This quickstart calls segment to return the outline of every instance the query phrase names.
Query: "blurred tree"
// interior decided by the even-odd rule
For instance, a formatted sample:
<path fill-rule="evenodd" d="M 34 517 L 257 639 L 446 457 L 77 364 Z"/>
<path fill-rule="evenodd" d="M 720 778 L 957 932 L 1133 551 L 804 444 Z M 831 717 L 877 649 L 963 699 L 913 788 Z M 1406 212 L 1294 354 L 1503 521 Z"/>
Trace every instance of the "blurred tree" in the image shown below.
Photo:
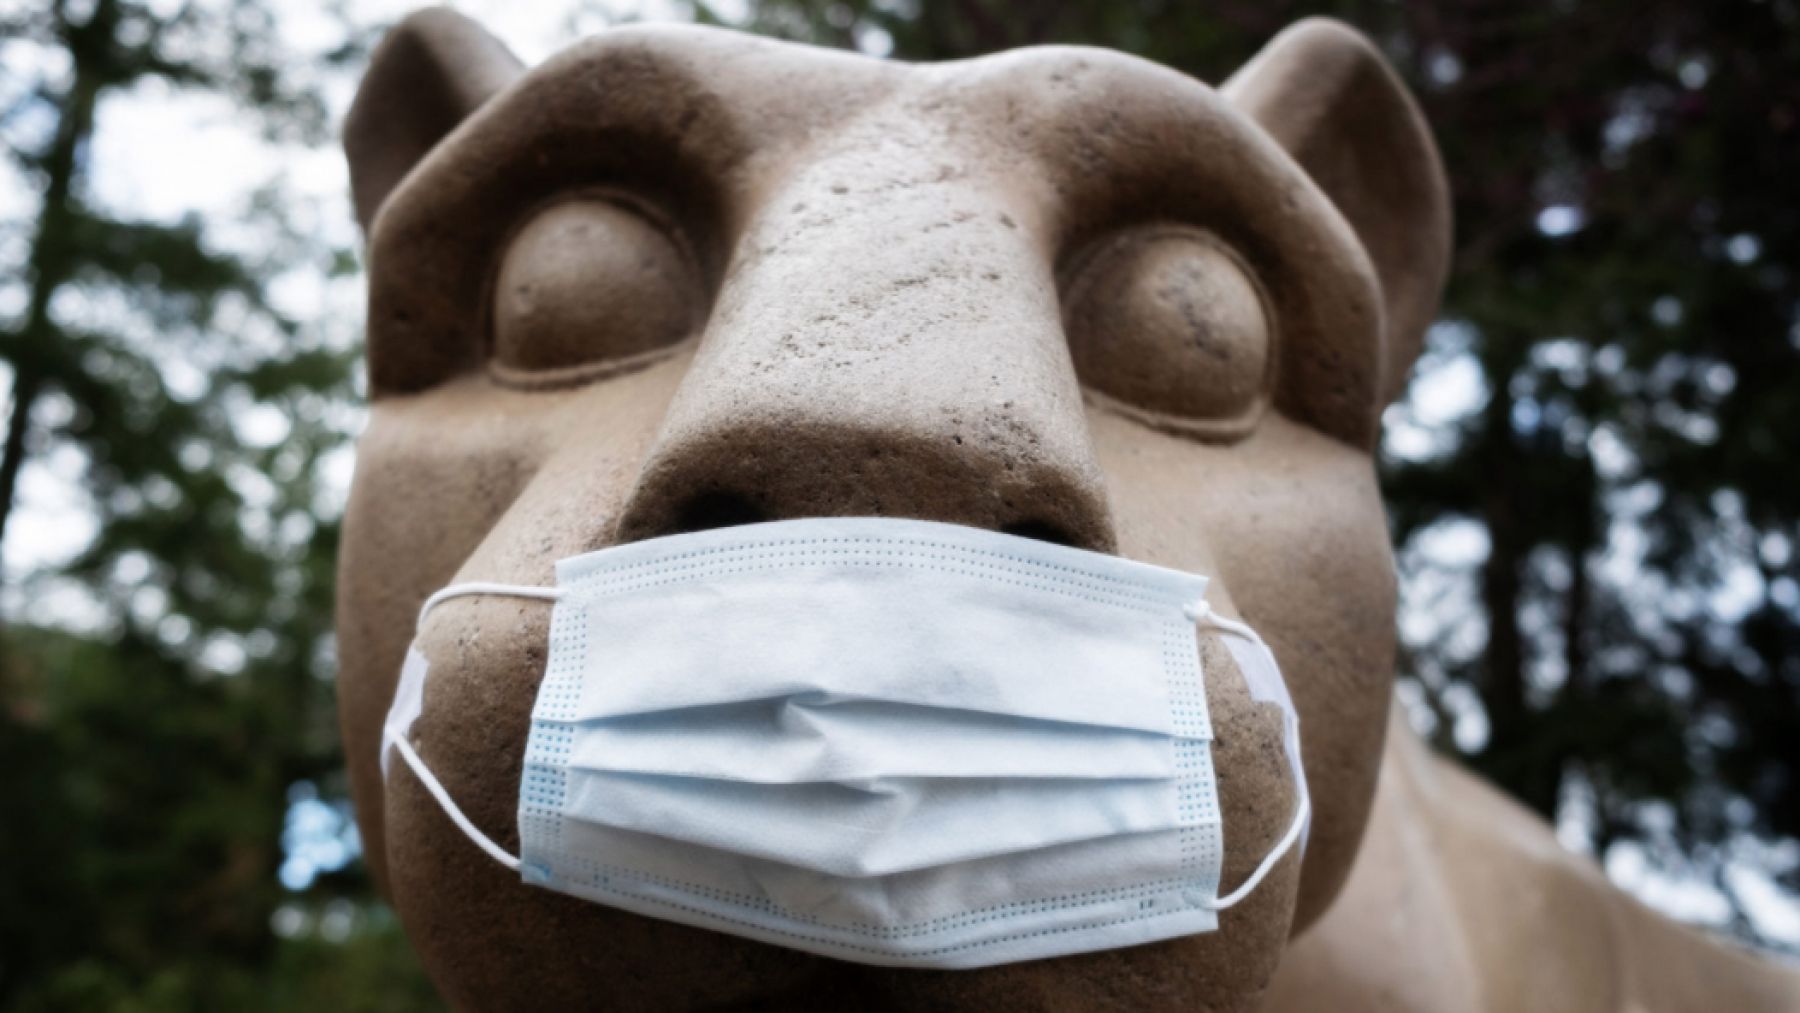
<path fill-rule="evenodd" d="M 99 617 L 72 630 L 34 627 L 9 614 L 0 651 L 0 1006 L 24 1009 L 358 1008 L 339 988 L 379 982 L 381 1009 L 432 1002 L 389 919 L 365 911 L 369 887 L 354 866 L 295 897 L 277 881 L 291 789 L 322 782 L 342 797 L 329 679 L 335 509 L 321 493 L 321 461 L 344 442 L 353 353 L 281 314 L 269 294 L 281 272 L 308 259 L 349 271 L 354 259 L 286 229 L 273 190 L 254 208 L 255 254 L 233 252 L 198 218 L 171 222 L 123 218 L 90 198 L 96 117 L 108 97 L 146 84 L 230 97 L 273 135 L 322 144 L 327 131 L 317 96 L 295 85 L 266 8 L 243 0 L 168 5 L 117 0 L 58 1 L 0 12 L 10 56 L 1 119 L 8 156 L 39 197 L 28 218 L 0 224 L 22 254 L 20 310 L 0 318 L 0 357 L 12 382 L 0 463 L 0 533 L 5 533 L 27 462 L 57 455 L 78 459 L 99 532 L 73 561 L 30 579 L 8 599 L 25 604 L 56 581 L 80 587 Z M 340 956 L 325 961 L 307 925 L 330 925 Z M 271 928 L 292 921 L 291 944 Z"/>
<path fill-rule="evenodd" d="M 1659 0 L 1604 0 L 1579 4 L 1327 2 L 1323 4 L 1067 0 L 1013 6 L 987 0 L 760 0 L 737 25 L 766 33 L 920 60 L 954 59 L 1026 44 L 1061 42 L 1114 46 L 1220 83 L 1284 26 L 1307 14 L 1335 14 L 1369 33 L 1410 81 L 1440 139 L 1457 203 L 1456 271 L 1425 364 L 1474 363 L 1486 394 L 1476 409 L 1422 430 L 1404 405 L 1389 420 L 1425 438 L 1387 444 L 1383 475 L 1408 586 L 1424 586 L 1430 535 L 1473 523 L 1487 546 L 1467 600 L 1440 602 L 1435 627 L 1409 641 L 1402 674 L 1434 717 L 1439 739 L 1550 819 L 1560 818 L 1605 857 L 1616 842 L 1643 849 L 1663 872 L 1712 880 L 1737 909 L 1733 928 L 1752 939 L 1732 859 L 1774 869 L 1791 896 L 1800 879 L 1800 585 L 1795 543 L 1800 537 L 1800 272 L 1800 8 L 1791 0 L 1698 5 Z M 698 17 L 723 21 L 701 0 Z"/>

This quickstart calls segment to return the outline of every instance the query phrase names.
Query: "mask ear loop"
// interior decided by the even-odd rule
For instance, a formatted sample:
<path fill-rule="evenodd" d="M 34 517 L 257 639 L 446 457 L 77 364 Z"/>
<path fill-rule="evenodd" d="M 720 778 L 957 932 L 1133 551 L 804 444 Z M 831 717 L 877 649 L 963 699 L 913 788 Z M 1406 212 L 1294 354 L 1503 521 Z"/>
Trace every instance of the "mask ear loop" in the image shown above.
<path fill-rule="evenodd" d="M 397 749 L 402 758 L 456 826 L 474 843 L 497 861 L 511 870 L 518 871 L 521 864 L 519 858 L 507 852 L 471 822 L 455 803 L 439 780 L 427 767 L 408 742 L 396 732 L 389 731 L 384 738 L 385 742 Z"/>
<path fill-rule="evenodd" d="M 403 760 L 461 832 L 490 856 L 509 869 L 517 872 L 521 866 L 520 859 L 503 849 L 472 822 L 456 804 L 440 781 L 429 769 L 400 731 L 390 728 L 384 734 L 383 741 L 397 750 Z M 483 582 L 471 582 L 446 587 L 429 596 L 421 607 L 417 623 L 420 628 L 430 611 L 445 600 L 458 597 L 488 595 L 527 598 L 554 601 L 563 596 L 560 588 Z"/>
<path fill-rule="evenodd" d="M 1227 895 L 1202 905 L 1216 911 L 1229 908 L 1237 904 L 1253 891 L 1292 847 L 1298 839 L 1310 811 L 1310 802 L 1303 797 L 1299 802 L 1295 816 L 1282 838 L 1264 858 L 1255 871 L 1236 889 Z"/>
<path fill-rule="evenodd" d="M 1310 798 L 1304 784 L 1304 771 L 1296 769 L 1291 772 L 1298 790 L 1298 799 L 1294 817 L 1280 840 L 1264 857 L 1256 869 L 1232 893 L 1200 905 L 1216 911 L 1228 909 L 1241 901 L 1259 885 L 1299 839 L 1310 815 Z M 1188 618 L 1199 624 L 1205 624 L 1223 633 L 1238 636 L 1266 652 L 1269 648 L 1257 633 L 1246 624 L 1217 614 L 1208 602 L 1201 600 L 1185 609 Z"/>
<path fill-rule="evenodd" d="M 447 586 L 435 592 L 427 598 L 421 607 L 416 623 L 415 637 L 417 628 L 422 626 L 430 611 L 444 601 L 459 597 L 490 595 L 556 601 L 563 596 L 562 588 L 487 582 L 469 582 Z"/>

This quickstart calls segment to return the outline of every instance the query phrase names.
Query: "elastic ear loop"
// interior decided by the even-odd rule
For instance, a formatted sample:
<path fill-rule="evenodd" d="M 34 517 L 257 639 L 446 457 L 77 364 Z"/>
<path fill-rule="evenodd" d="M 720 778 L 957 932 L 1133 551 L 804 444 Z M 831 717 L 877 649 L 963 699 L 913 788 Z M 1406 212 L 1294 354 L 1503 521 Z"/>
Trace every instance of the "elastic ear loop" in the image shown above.
<path fill-rule="evenodd" d="M 490 856 L 511 870 L 519 871 L 521 863 L 519 858 L 507 852 L 470 821 L 452 799 L 440 781 L 428 768 L 405 737 L 389 729 L 384 735 L 384 742 L 396 748 L 402 758 L 456 826 L 471 840 Z M 447 587 L 432 594 L 421 607 L 416 627 L 422 627 L 425 618 L 434 607 L 446 600 L 458 597 L 489 595 L 527 598 L 554 601 L 563 596 L 560 588 L 481 582 L 472 582 Z"/>
<path fill-rule="evenodd" d="M 1295 815 L 1284 835 L 1266 855 L 1256 869 L 1231 893 L 1215 900 L 1202 902 L 1201 906 L 1217 911 L 1229 908 L 1240 902 L 1256 888 L 1297 841 L 1310 814 L 1310 798 L 1301 781 L 1305 771 L 1294 769 L 1293 774 L 1299 794 Z M 1217 614 L 1205 600 L 1186 609 L 1187 616 L 1198 624 L 1204 623 L 1221 632 L 1237 636 L 1250 642 L 1267 652 L 1269 648 L 1256 632 L 1246 624 Z"/>

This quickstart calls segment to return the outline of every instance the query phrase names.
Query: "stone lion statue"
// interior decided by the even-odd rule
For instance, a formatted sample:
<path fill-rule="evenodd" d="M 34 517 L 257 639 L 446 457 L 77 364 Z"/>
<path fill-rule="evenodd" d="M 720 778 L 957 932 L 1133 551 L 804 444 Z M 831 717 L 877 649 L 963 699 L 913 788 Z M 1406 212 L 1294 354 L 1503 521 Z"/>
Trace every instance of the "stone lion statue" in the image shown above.
<path fill-rule="evenodd" d="M 1296 24 L 1220 87 L 1101 48 L 1042 47 L 940 65 L 908 65 L 696 27 L 619 27 L 528 70 L 478 25 L 444 9 L 407 17 L 377 49 L 344 130 L 356 210 L 368 238 L 367 368 L 372 402 L 345 521 L 339 587 L 341 721 L 366 857 L 433 979 L 453 1006 L 469 1009 L 636 1009 L 1576 1011 L 1800 1009 L 1800 976 L 1670 923 L 1621 893 L 1530 813 L 1422 745 L 1392 704 L 1396 577 L 1372 458 L 1382 409 L 1401 391 L 1439 297 L 1451 248 L 1448 189 L 1431 134 L 1403 85 L 1364 37 L 1329 20 Z M 766 521 L 834 516 L 918 517 L 1209 574 L 1220 610 L 1249 621 L 1273 649 L 1298 711 L 1313 817 L 1308 841 L 1214 931 L 1136 946 L 964 970 L 897 969 L 821 956 L 536 889 L 479 852 L 409 768 L 379 763 L 383 725 L 414 633 L 432 668 L 410 739 L 477 830 L 516 851 L 522 756 L 547 652 L 548 610 L 502 596 L 447 603 L 414 630 L 425 597 L 454 580 L 546 584 L 557 559 L 646 538 Z M 1295 800 L 1276 710 L 1248 695 L 1230 657 L 1203 636 L 1227 884 L 1241 882 L 1282 833 Z"/>

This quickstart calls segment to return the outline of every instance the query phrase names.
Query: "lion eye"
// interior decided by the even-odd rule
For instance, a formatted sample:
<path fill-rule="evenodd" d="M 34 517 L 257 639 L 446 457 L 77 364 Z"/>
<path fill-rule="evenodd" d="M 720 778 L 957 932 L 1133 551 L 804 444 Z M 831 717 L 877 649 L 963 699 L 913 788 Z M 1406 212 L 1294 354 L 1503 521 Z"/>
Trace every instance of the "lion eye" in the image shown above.
<path fill-rule="evenodd" d="M 539 213 L 513 237 L 501 263 L 493 303 L 493 363 L 503 375 L 551 373 L 630 358 L 673 344 L 694 333 L 700 324 L 704 293 L 692 260 L 671 231 L 635 209 L 608 199 L 585 198 L 558 203 Z"/>
<path fill-rule="evenodd" d="M 1208 435 L 1242 435 L 1266 400 L 1271 370 L 1271 329 L 1261 292 L 1240 259 L 1210 232 L 1189 227 L 1160 226 L 1134 230 L 1108 238 L 1078 263 L 1064 299 L 1064 324 L 1076 370 L 1086 386 L 1155 423 Z"/>

